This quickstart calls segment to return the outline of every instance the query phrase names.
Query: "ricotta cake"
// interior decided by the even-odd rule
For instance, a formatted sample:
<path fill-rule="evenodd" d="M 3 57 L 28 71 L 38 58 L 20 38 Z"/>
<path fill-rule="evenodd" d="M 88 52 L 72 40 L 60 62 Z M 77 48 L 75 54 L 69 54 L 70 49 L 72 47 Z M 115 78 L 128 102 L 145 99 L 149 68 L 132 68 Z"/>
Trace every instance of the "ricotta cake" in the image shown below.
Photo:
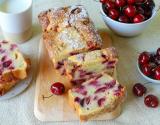
<path fill-rule="evenodd" d="M 20 52 L 16 44 L 8 42 L 3 40 L 4 41 L 0 41 L 0 95 L 2 95 L 4 94 L 12 88 L 18 81 L 23 79 L 27 77 L 27 63 L 23 56 Z"/>
<path fill-rule="evenodd" d="M 115 49 L 116 48 L 111 47 L 109 48 L 102 49 L 100 50 L 96 50 L 79 54 L 68 57 L 66 61 L 65 60 L 65 65 L 66 73 L 70 80 L 73 85 L 76 85 L 81 84 L 81 83 L 86 81 L 86 80 L 91 78 L 97 75 L 97 73 L 101 72 L 105 72 L 113 76 L 114 71 L 117 63 L 118 61 L 117 53 Z"/>
<path fill-rule="evenodd" d="M 105 112 L 109 112 L 107 113 L 113 112 L 120 106 L 124 99 L 125 95 L 125 88 L 121 85 L 115 80 L 110 76 L 104 73 L 103 73 L 81 84 L 80 86 L 72 88 L 68 93 L 69 93 L 69 101 L 72 107 L 74 107 L 81 121 L 85 121 L 93 117 Z"/>
<path fill-rule="evenodd" d="M 38 17 L 40 23 L 42 27 L 43 35 L 43 40 L 48 51 L 50 57 L 53 62 L 55 68 L 58 69 L 64 74 L 64 69 L 63 64 L 64 66 L 64 60 L 68 57 L 79 53 L 93 50 L 101 48 L 102 44 L 102 41 L 93 23 L 90 19 L 86 10 L 83 6 L 79 5 L 75 6 L 63 7 L 51 9 L 40 13 Z"/>

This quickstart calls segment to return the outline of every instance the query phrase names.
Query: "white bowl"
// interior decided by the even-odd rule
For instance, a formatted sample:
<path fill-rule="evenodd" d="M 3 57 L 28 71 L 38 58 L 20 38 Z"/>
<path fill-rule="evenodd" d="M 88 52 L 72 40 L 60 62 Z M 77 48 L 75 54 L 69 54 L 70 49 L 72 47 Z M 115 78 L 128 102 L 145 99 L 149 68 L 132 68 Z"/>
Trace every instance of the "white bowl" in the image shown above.
<path fill-rule="evenodd" d="M 153 13 L 151 17 L 145 21 L 142 21 L 144 22 L 134 24 L 124 23 L 119 22 L 112 19 L 105 14 L 103 10 L 103 6 L 101 6 L 101 14 L 103 19 L 105 23 L 112 31 L 121 36 L 130 37 L 138 35 L 142 33 L 152 20 L 155 16 L 156 14 L 156 10 L 154 7 L 153 12 Z"/>
<path fill-rule="evenodd" d="M 137 60 L 137 67 L 140 74 L 148 81 L 152 83 L 155 83 L 160 84 L 160 80 L 156 80 L 149 77 L 143 74 L 139 66 L 138 59 Z"/>

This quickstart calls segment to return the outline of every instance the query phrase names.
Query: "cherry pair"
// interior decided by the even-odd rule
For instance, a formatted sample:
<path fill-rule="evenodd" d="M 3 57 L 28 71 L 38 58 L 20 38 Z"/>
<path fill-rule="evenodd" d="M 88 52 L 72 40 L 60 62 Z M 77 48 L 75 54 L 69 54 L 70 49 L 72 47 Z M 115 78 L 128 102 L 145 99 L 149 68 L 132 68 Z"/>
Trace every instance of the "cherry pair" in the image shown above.
<path fill-rule="evenodd" d="M 157 107 L 159 103 L 158 98 L 154 95 L 150 94 L 148 95 L 144 98 L 144 102 L 147 107 L 156 108 Z M 147 90 L 145 86 L 144 87 L 141 83 L 137 83 L 133 86 L 132 90 L 134 95 L 138 96 L 139 97 L 144 96 L 142 95 L 146 94 Z"/>

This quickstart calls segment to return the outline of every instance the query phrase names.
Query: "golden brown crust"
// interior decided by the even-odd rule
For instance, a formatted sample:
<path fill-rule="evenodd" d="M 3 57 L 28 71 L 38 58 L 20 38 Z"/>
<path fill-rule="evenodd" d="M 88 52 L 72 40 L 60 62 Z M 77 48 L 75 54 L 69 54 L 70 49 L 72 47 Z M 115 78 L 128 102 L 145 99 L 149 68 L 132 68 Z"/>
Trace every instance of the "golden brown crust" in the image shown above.
<path fill-rule="evenodd" d="M 38 17 L 40 23 L 42 27 L 43 33 L 43 40 L 48 51 L 51 59 L 53 58 L 53 62 L 61 61 L 62 60 L 68 56 L 73 53 L 78 53 L 82 52 L 99 48 L 101 48 L 102 44 L 102 41 L 93 24 L 91 20 L 89 19 L 87 11 L 85 10 L 83 6 L 71 6 L 69 7 L 64 7 L 52 9 L 50 9 L 47 11 L 41 12 Z"/>
<path fill-rule="evenodd" d="M 31 64 L 30 59 L 28 58 L 26 59 L 25 59 L 27 64 L 27 68 L 22 70 L 21 68 L 21 70 L 17 70 L 6 73 L 1 76 L 0 83 L 0 96 L 4 95 L 6 93 L 12 88 L 21 80 L 26 78 L 27 76 L 27 72 L 29 71 Z"/>

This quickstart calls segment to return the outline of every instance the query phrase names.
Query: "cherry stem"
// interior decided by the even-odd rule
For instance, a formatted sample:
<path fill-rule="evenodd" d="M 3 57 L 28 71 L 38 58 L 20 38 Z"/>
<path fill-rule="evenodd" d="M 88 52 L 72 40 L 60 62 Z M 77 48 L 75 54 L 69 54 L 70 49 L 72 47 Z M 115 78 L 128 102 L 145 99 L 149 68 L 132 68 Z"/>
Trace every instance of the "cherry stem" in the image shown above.
<path fill-rule="evenodd" d="M 53 96 L 54 95 L 47 96 L 45 97 L 43 94 L 42 96 L 43 100 L 46 98 L 49 98 Z"/>

